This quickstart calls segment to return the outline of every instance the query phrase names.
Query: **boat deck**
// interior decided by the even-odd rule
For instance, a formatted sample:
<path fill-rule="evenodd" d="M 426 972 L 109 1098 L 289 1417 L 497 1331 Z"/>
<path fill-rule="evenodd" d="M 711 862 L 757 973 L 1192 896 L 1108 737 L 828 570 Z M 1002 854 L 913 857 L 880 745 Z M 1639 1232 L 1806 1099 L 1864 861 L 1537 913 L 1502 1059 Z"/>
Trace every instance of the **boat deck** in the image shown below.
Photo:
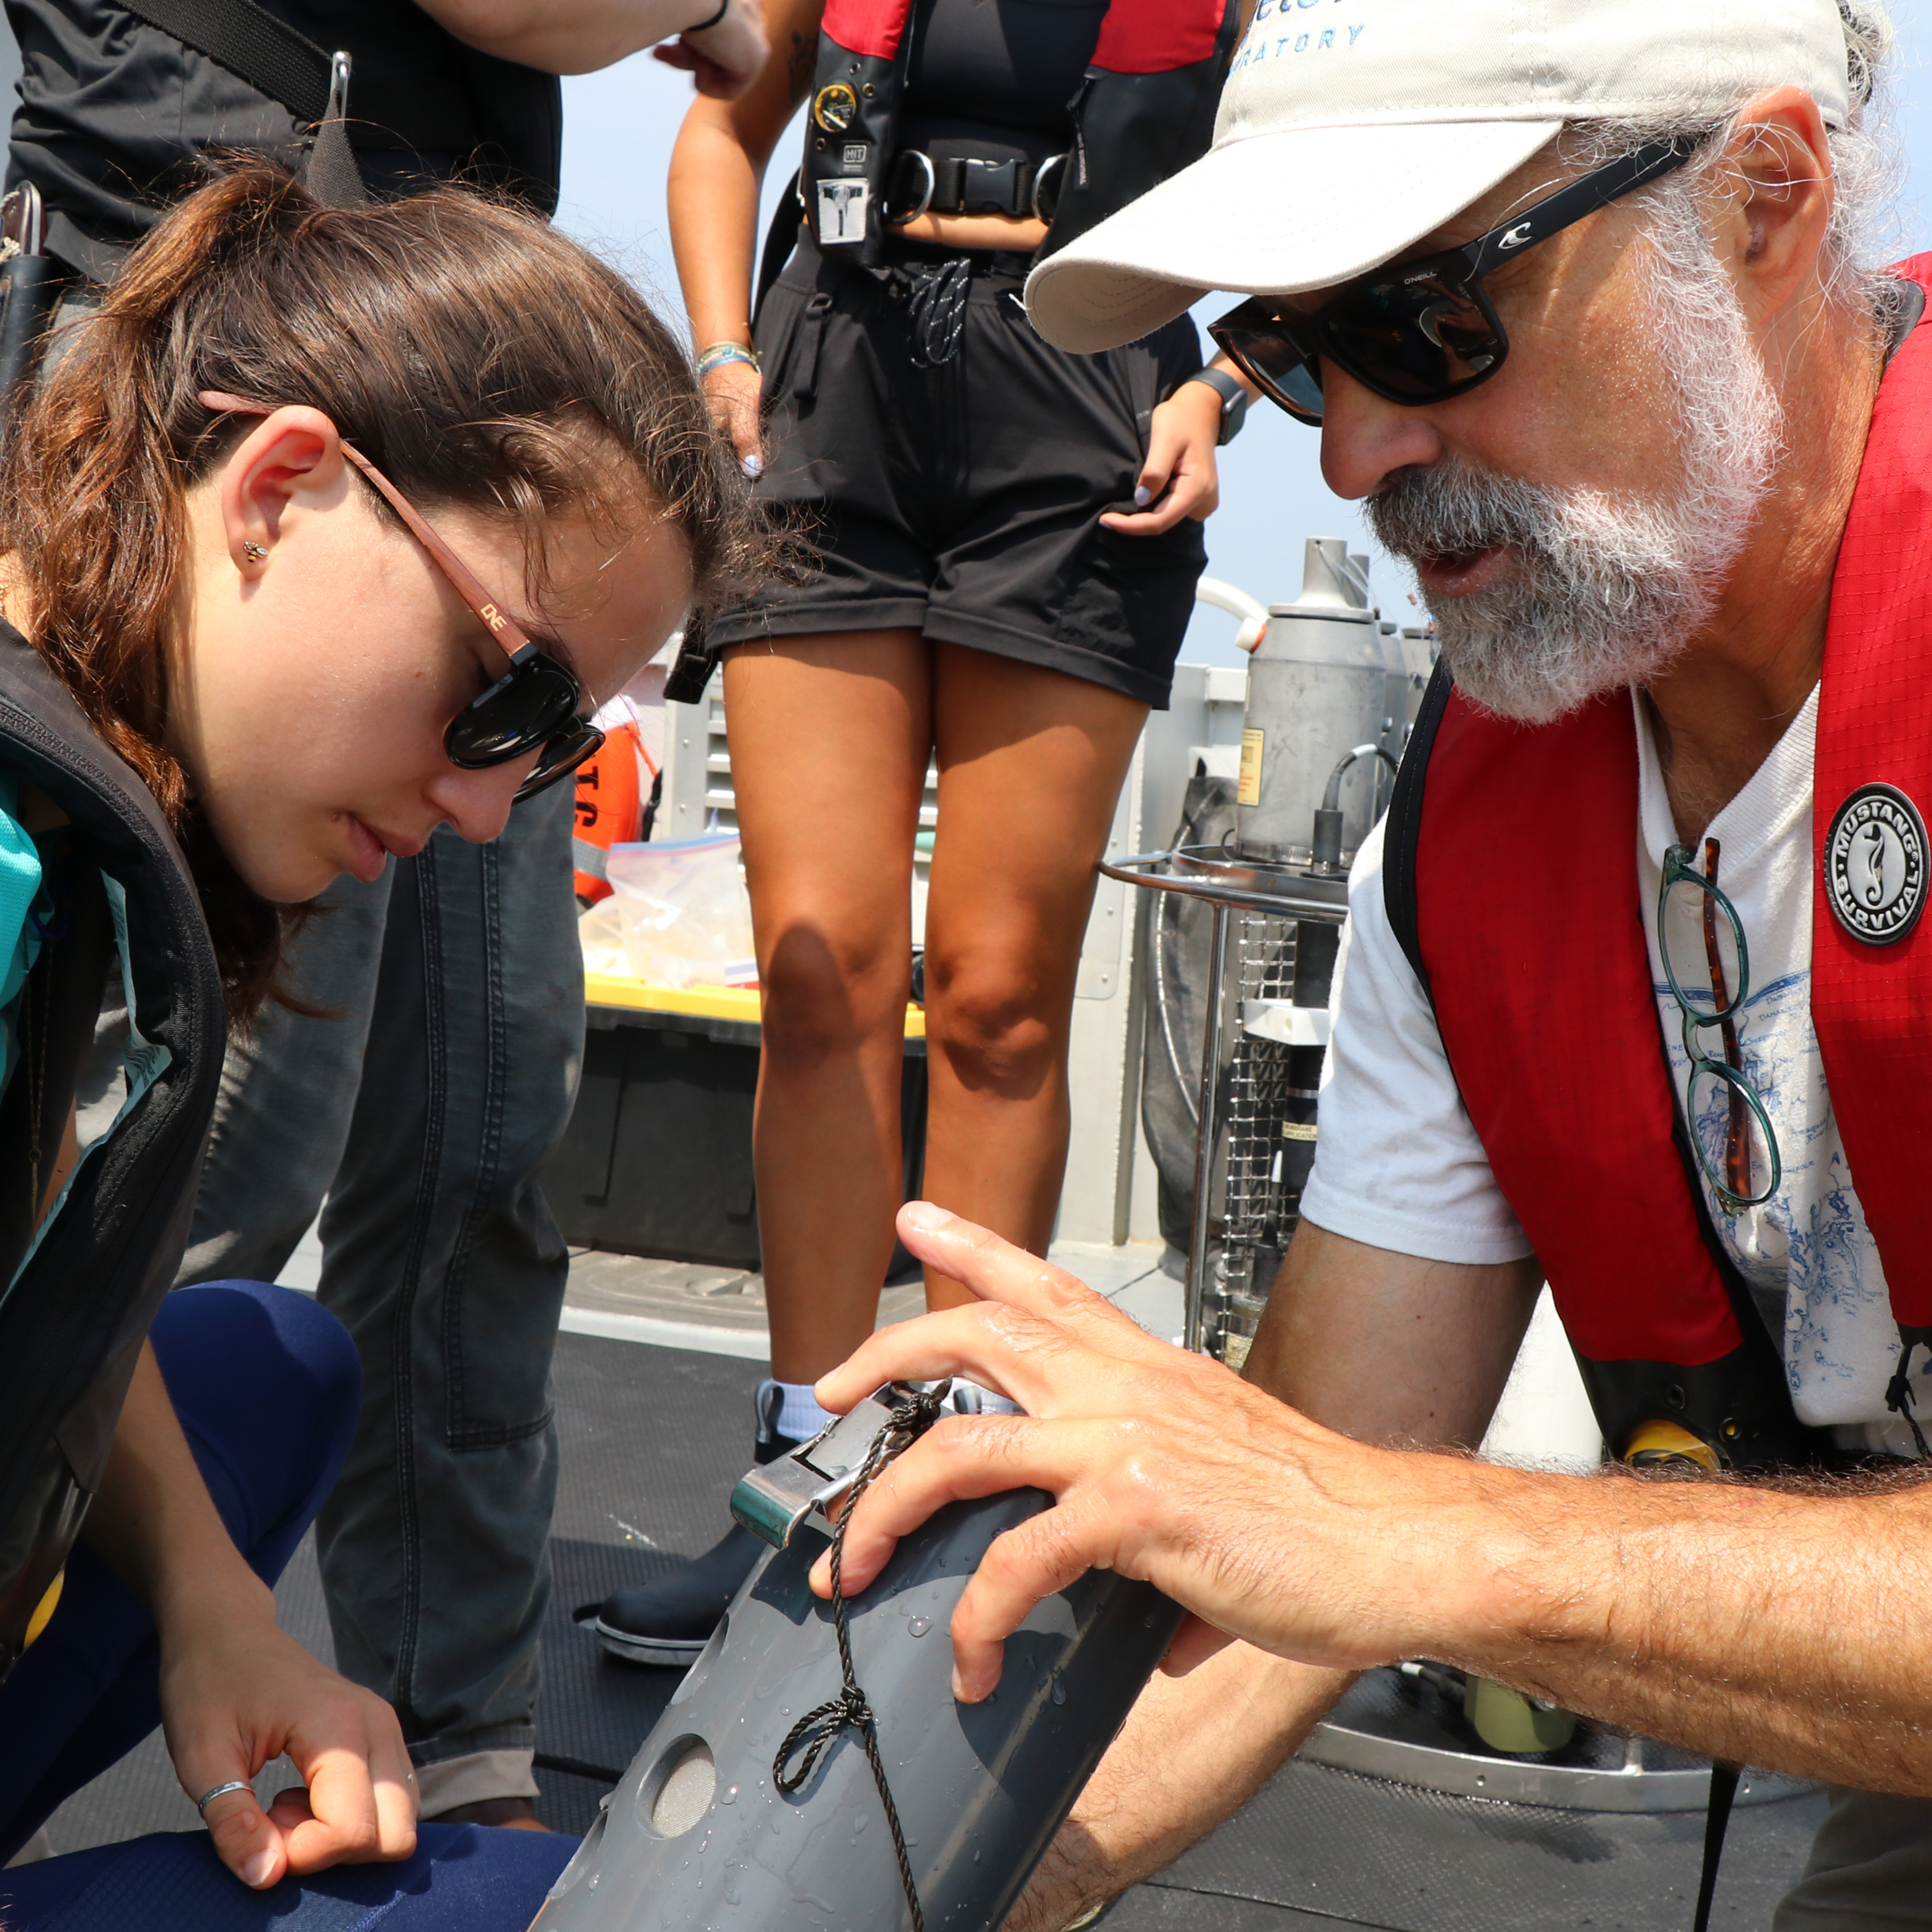
<path fill-rule="evenodd" d="M 561 1491 L 551 1549 L 556 1584 L 543 1635 L 544 1684 L 538 1711 L 540 1810 L 556 1829 L 580 1832 L 670 1698 L 676 1675 L 614 1660 L 569 1616 L 573 1606 L 649 1578 L 709 1545 L 722 1530 L 728 1491 L 745 1466 L 752 1388 L 764 1371 L 760 1285 L 724 1270 L 618 1265 L 614 1256 L 583 1256 L 577 1264 L 554 1378 L 562 1448 Z M 1109 1932 L 1316 1932 L 1352 1924 L 1399 1932 L 1544 1932 L 1558 1925 L 1611 1932 L 1662 1932 L 1690 1924 L 1702 1840 L 1700 1812 L 1617 1816 L 1443 1796 L 1306 1762 L 1292 1762 L 1241 1812 L 1157 1880 L 1127 1894 L 1106 1916 Z M 1739 1809 L 1733 1818 L 1714 1922 L 1726 1929 L 1768 1928 L 1774 1901 L 1800 1871 L 1823 1800 L 1812 1795 Z M 56 1852 L 196 1822 L 156 1737 L 67 1804 L 48 1828 Z M 1156 1330 L 1178 1316 L 1177 1291 L 1145 1265 L 1148 1250 L 1066 1256 Z M 300 1550 L 278 1593 L 285 1627 L 325 1658 L 332 1651 L 311 1541 Z M 886 1318 L 912 1312 L 913 1292 L 892 1291 Z M 293 1780 L 286 1765 L 262 1774 L 266 1791 Z"/>

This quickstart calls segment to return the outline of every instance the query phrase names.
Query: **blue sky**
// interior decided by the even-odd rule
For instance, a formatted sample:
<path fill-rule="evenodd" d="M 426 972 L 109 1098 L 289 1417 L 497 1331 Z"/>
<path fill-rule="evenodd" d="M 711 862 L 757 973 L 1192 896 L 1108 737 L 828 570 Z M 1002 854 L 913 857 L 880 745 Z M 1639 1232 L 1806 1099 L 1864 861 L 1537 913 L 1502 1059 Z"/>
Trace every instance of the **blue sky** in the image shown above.
<path fill-rule="evenodd" d="M 669 151 L 688 98 L 687 79 L 641 55 L 602 74 L 567 80 L 562 221 L 658 296 L 670 314 L 682 316 L 664 220 L 664 182 Z M 1297 593 L 1304 537 L 1311 535 L 1346 536 L 1355 548 L 1370 548 L 1358 514 L 1327 490 L 1318 472 L 1316 436 L 1268 406 L 1252 412 L 1246 432 L 1223 453 L 1222 507 L 1207 525 L 1210 571 L 1271 602 Z M 1900 255 L 1932 245 L 1932 0 L 1893 0 L 1899 43 L 1890 77 L 1887 121 L 1907 165 L 1898 223 Z M 1205 608 L 1198 611 L 1184 655 L 1192 661 L 1240 662 L 1232 642 L 1233 621 Z M 1404 602 L 1408 584 L 1399 567 L 1378 558 L 1373 578 L 1378 599 L 1392 612 Z M 775 158 L 768 195 L 790 174 L 795 136 L 788 136 Z M 1202 306 L 1210 315 L 1223 305 L 1218 299 Z"/>

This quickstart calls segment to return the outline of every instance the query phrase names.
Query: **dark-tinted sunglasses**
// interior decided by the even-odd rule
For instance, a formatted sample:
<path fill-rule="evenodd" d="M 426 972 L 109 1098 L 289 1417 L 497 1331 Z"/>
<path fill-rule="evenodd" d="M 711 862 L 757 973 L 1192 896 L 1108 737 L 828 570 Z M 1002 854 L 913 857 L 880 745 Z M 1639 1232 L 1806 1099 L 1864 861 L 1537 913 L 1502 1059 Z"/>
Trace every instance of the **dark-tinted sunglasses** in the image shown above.
<path fill-rule="evenodd" d="M 1318 427 L 1324 413 L 1320 364 L 1325 356 L 1377 395 L 1400 405 L 1420 406 L 1444 401 L 1471 390 L 1496 374 L 1508 355 L 1508 338 L 1484 284 L 1485 277 L 1532 246 L 1688 161 L 1695 144 L 1673 140 L 1655 142 L 1588 174 L 1462 248 L 1388 266 L 1352 282 L 1310 315 L 1281 314 L 1282 298 L 1253 297 L 1210 326 L 1210 337 L 1274 402 L 1303 422 Z"/>
<path fill-rule="evenodd" d="M 514 794 L 519 802 L 568 776 L 602 744 L 605 734 L 580 715 L 584 695 L 577 674 L 524 632 L 484 590 L 473 574 L 390 481 L 359 451 L 344 439 L 343 453 L 393 507 L 465 604 L 482 622 L 510 668 L 452 718 L 443 736 L 446 753 L 453 764 L 463 770 L 487 770 L 539 752 L 538 764 Z M 212 410 L 266 416 L 272 408 L 220 392 L 202 392 L 199 399 Z"/>

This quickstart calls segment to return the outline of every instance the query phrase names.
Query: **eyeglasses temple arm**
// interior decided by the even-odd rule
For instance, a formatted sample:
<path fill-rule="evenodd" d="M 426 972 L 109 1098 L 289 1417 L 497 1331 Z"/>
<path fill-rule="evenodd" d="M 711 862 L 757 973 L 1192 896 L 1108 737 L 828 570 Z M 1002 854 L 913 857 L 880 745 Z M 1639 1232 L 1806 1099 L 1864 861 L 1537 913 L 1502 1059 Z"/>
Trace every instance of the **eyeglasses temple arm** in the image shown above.
<path fill-rule="evenodd" d="M 1492 272 L 1508 259 L 1688 161 L 1694 151 L 1692 146 L 1675 139 L 1649 143 L 1633 153 L 1590 173 L 1460 250 L 1478 276 Z"/>
<path fill-rule="evenodd" d="M 490 632 L 494 640 L 514 664 L 535 648 L 532 640 L 489 595 L 468 568 L 383 473 L 346 438 L 340 442 L 344 454 L 387 500 L 429 554 L 468 607 Z M 272 412 L 268 408 L 224 392 L 202 392 L 200 399 L 211 409 L 261 417 Z"/>

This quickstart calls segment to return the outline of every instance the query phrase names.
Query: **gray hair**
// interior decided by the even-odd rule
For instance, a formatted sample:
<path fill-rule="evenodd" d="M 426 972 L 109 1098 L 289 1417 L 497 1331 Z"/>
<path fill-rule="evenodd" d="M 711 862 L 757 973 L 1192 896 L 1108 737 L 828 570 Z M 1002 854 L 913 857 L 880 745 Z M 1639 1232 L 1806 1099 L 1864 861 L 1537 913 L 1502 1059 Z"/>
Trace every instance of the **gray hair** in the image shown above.
<path fill-rule="evenodd" d="M 1882 272 L 1893 255 L 1895 192 L 1900 175 L 1888 131 L 1874 104 L 1882 66 L 1893 46 L 1893 29 L 1882 7 L 1868 0 L 1837 0 L 1845 41 L 1850 110 L 1844 127 L 1827 130 L 1834 177 L 1832 214 L 1826 238 L 1828 289 L 1832 296 L 1864 303 L 1881 332 L 1888 332 L 1899 310 L 1904 291 L 1896 279 Z M 1566 127 L 1558 147 L 1563 161 L 1582 170 L 1603 165 L 1656 140 L 1674 136 L 1695 140 L 1697 150 L 1689 164 L 1641 192 L 1636 200 L 1658 218 L 1652 238 L 1662 252 L 1680 260 L 1705 233 L 1702 208 L 1704 190 L 1726 167 L 1725 156 L 1748 95 L 1717 113 L 1705 106 L 1683 116 L 1576 122 Z"/>

